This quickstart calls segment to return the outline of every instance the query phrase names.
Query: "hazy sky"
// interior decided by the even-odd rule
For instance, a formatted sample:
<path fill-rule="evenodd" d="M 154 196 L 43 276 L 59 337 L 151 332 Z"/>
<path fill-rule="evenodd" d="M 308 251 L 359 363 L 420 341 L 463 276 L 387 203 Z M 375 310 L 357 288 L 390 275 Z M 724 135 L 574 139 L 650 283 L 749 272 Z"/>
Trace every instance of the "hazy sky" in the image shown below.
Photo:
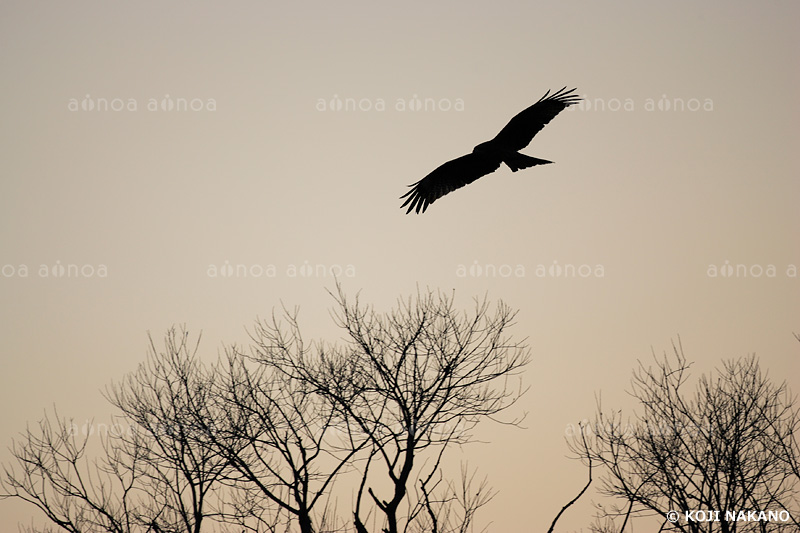
<path fill-rule="evenodd" d="M 11 439 L 55 404 L 63 416 L 103 419 L 111 411 L 99 391 L 144 360 L 149 330 L 157 339 L 176 322 L 203 334 L 202 356 L 213 361 L 222 343 L 247 341 L 244 328 L 282 303 L 299 307 L 307 336 L 338 337 L 328 315 L 336 271 L 346 290 L 383 309 L 418 286 L 455 290 L 457 304 L 469 308 L 473 296 L 486 294 L 521 310 L 513 333 L 531 344 L 527 429 L 486 428 L 492 443 L 466 448 L 463 456 L 487 474 L 500 495 L 485 509 L 495 531 L 542 531 L 585 479 L 583 467 L 566 458 L 566 425 L 592 416 L 597 390 L 609 405 L 627 406 L 624 391 L 637 360 L 668 349 L 679 336 L 697 376 L 729 358 L 756 353 L 771 376 L 800 391 L 800 303 L 800 189 L 798 164 L 800 5 L 796 1 L 618 2 L 356 2 L 270 3 L 250 1 L 29 2 L 5 0 L 0 7 L 0 269 L 0 338 L 2 342 L 0 461 L 7 461 Z M 557 163 L 511 174 L 507 167 L 437 201 L 424 215 L 405 215 L 398 196 L 438 165 L 493 137 L 510 118 L 551 89 L 576 86 L 586 102 L 557 116 L 523 152 Z M 10 531 L 35 513 L 21 504 L 0 501 L 0 530 Z M 586 530 L 591 495 L 564 518 L 562 531 Z"/>

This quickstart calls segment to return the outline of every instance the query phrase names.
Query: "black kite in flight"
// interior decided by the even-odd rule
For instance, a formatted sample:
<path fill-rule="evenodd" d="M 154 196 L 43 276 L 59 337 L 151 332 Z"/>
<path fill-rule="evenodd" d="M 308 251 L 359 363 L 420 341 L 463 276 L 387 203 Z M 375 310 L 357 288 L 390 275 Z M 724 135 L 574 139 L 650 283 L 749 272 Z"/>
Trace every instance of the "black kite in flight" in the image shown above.
<path fill-rule="evenodd" d="M 552 163 L 551 161 L 535 158 L 518 152 L 528 145 L 536 134 L 560 112 L 569 106 L 578 103 L 581 99 L 578 95 L 572 94 L 576 89 L 566 91 L 565 87 L 549 96 L 550 90 L 537 102 L 513 117 L 505 127 L 491 140 L 477 145 L 471 153 L 444 163 L 421 180 L 411 185 L 412 189 L 400 198 L 407 198 L 400 208 L 408 206 L 407 214 L 414 210 L 418 213 L 425 212 L 428 206 L 441 197 L 478 179 L 497 170 L 503 162 L 514 172 L 532 166 Z"/>

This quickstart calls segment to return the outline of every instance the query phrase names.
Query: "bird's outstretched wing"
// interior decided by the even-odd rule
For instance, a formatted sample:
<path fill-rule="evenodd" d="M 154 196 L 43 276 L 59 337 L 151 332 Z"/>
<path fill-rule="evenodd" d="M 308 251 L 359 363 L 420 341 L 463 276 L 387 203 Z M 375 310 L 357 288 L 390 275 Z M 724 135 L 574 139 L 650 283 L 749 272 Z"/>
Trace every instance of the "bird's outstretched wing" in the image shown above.
<path fill-rule="evenodd" d="M 575 89 L 567 91 L 565 87 L 551 95 L 549 91 L 538 101 L 512 118 L 493 140 L 497 146 L 512 151 L 518 151 L 527 146 L 536 134 L 544 128 L 554 117 L 568 106 L 578 103 L 582 99 L 574 93 Z"/>
<path fill-rule="evenodd" d="M 425 211 L 429 205 L 439 198 L 478 179 L 498 169 L 502 161 L 496 154 L 471 153 L 444 163 L 421 180 L 411 185 L 412 189 L 400 198 L 407 198 L 401 207 L 409 206 L 406 215 L 415 209 L 417 214 Z"/>

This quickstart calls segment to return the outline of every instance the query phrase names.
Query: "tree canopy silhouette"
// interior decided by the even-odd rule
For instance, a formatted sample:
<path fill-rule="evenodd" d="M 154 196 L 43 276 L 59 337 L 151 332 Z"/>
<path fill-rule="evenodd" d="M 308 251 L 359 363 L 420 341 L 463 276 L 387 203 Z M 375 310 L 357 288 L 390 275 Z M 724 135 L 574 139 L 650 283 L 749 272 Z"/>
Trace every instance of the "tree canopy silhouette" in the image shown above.
<path fill-rule="evenodd" d="M 538 101 L 512 118 L 506 126 L 492 139 L 474 147 L 473 152 L 444 163 L 421 180 L 411 185 L 412 189 L 400 197 L 406 199 L 401 208 L 408 205 L 407 214 L 414 210 L 418 213 L 425 212 L 428 206 L 441 197 L 478 179 L 497 170 L 503 162 L 514 172 L 518 170 L 553 162 L 519 153 L 554 117 L 568 106 L 578 103 L 581 99 L 572 89 L 567 91 L 565 87 L 551 95 L 549 91 Z"/>
<path fill-rule="evenodd" d="M 21 435 L 12 445 L 13 462 L 0 468 L 0 500 L 13 497 L 38 507 L 53 526 L 31 527 L 30 532 L 50 532 L 54 526 L 68 532 L 152 533 L 275 532 L 444 533 L 472 531 L 476 512 L 492 499 L 494 492 L 464 464 L 459 477 L 449 475 L 448 451 L 472 441 L 475 426 L 486 419 L 494 420 L 517 402 L 526 388 L 511 384 L 529 362 L 528 346 L 509 335 L 516 312 L 501 302 L 495 307 L 479 299 L 470 313 L 457 310 L 450 295 L 429 291 L 403 299 L 389 312 L 378 312 L 356 299 L 348 300 L 338 285 L 333 318 L 345 336 L 338 342 L 304 342 L 295 311 L 256 322 L 249 349 L 230 344 L 216 364 L 204 364 L 186 329 L 167 331 L 163 350 L 151 340 L 148 356 L 138 369 L 106 389 L 105 397 L 118 411 L 113 430 L 103 436 L 95 460 L 89 453 L 91 431 L 82 434 L 71 419 L 47 418 Z"/>
<path fill-rule="evenodd" d="M 754 356 L 724 362 L 714 375 L 700 377 L 694 392 L 686 391 L 689 367 L 680 347 L 676 345 L 673 356 L 656 359 L 654 368 L 641 365 L 634 373 L 630 393 L 642 406 L 629 421 L 618 411 L 606 411 L 599 405 L 593 425 L 581 424 L 580 432 L 571 443 L 571 450 L 586 463 L 595 465 L 603 471 L 600 493 L 614 498 L 622 504 L 598 505 L 598 521 L 591 529 L 599 533 L 633 531 L 633 523 L 637 517 L 651 516 L 661 522 L 660 531 L 723 533 L 798 531 L 798 497 L 800 493 L 800 451 L 796 436 L 800 426 L 800 414 L 785 383 L 775 384 L 762 373 Z M 726 512 L 740 512 L 784 512 L 781 519 L 771 520 L 730 519 Z"/>
<path fill-rule="evenodd" d="M 487 300 L 476 300 L 473 312 L 461 312 L 455 308 L 452 296 L 429 291 L 398 302 L 396 308 L 382 314 L 357 299 L 349 300 L 338 286 L 334 319 L 345 332 L 345 343 L 318 344 L 311 349 L 304 345 L 294 314 L 285 315 L 284 321 L 260 321 L 253 335 L 255 346 L 253 360 L 284 374 L 286 379 L 305 384 L 307 392 L 323 398 L 340 420 L 342 443 L 358 454 L 359 480 L 353 511 L 353 524 L 358 533 L 368 533 L 367 524 L 376 519 L 383 533 L 467 531 L 475 511 L 492 497 L 484 485 L 464 491 L 442 480 L 442 458 L 448 449 L 472 442 L 472 429 L 482 420 L 493 419 L 515 403 L 526 389 L 513 387 L 509 381 L 523 370 L 529 359 L 528 348 L 508 335 L 517 313 L 501 302 L 492 311 Z M 462 489 L 469 487 L 472 477 L 466 471 L 462 472 Z"/>

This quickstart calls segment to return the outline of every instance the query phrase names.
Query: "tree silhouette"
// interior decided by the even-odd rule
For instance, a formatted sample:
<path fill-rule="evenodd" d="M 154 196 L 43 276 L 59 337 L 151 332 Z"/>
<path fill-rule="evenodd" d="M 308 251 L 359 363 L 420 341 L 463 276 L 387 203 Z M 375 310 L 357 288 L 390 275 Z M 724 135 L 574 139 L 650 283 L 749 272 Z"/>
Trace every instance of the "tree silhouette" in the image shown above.
<path fill-rule="evenodd" d="M 186 331 L 173 328 L 165 336 L 164 350 L 158 351 L 151 337 L 148 358 L 137 370 L 109 389 L 106 396 L 121 412 L 112 425 L 113 431 L 101 436 L 102 451 L 94 461 L 89 458 L 91 431 L 80 434 L 79 427 L 70 420 L 45 416 L 35 429 L 29 428 L 11 447 L 17 466 L 4 465 L 4 474 L 0 480 L 4 497 L 15 497 L 36 505 L 54 525 L 68 532 L 155 533 L 198 533 L 211 530 L 205 524 L 222 518 L 220 497 L 221 482 L 230 468 L 226 460 L 209 447 L 198 427 L 190 423 L 190 413 L 208 399 L 202 368 L 197 361 Z"/>
<path fill-rule="evenodd" d="M 322 503 L 324 508 L 317 516 L 320 527 L 335 527 L 330 523 L 336 519 L 326 504 L 336 476 L 352 467 L 351 460 L 364 446 L 366 439 L 356 434 L 342 435 L 336 412 L 323 397 L 317 394 L 304 382 L 279 371 L 266 360 L 253 361 L 253 356 L 235 346 L 227 348 L 225 360 L 215 368 L 212 395 L 205 407 L 199 405 L 194 414 L 198 425 L 204 429 L 213 449 L 233 467 L 235 474 L 230 479 L 250 495 L 245 506 L 235 505 L 238 517 L 252 514 L 253 504 L 263 511 L 273 507 L 275 517 L 270 522 L 283 515 L 286 523 L 296 521 L 301 533 L 314 533 L 315 509 Z M 274 349 L 283 351 L 286 358 L 302 357 L 303 347 L 299 335 L 288 341 L 276 324 Z M 342 446 L 339 441 L 346 436 L 348 445 Z M 292 316 L 291 323 L 297 325 Z"/>
<path fill-rule="evenodd" d="M 391 533 L 407 530 L 431 513 L 435 499 L 438 505 L 459 501 L 452 495 L 431 496 L 431 482 L 439 472 L 443 455 L 451 446 L 470 442 L 473 428 L 481 420 L 493 417 L 513 404 L 524 391 L 521 387 L 511 387 L 508 381 L 528 363 L 528 348 L 508 337 L 507 329 L 513 324 L 515 313 L 501 302 L 491 313 L 487 300 L 477 301 L 473 313 L 460 313 L 454 308 L 452 297 L 430 291 L 401 301 L 389 313 L 379 313 L 355 300 L 351 303 L 338 286 L 334 318 L 346 335 L 346 343 L 317 345 L 315 350 L 287 350 L 286 339 L 299 339 L 296 322 L 291 322 L 291 336 L 282 336 L 274 324 L 262 324 L 254 334 L 258 360 L 309 386 L 313 391 L 327 399 L 349 434 L 359 432 L 367 437 L 366 455 L 360 465 L 361 477 L 353 513 L 355 527 L 359 533 L 367 532 L 367 518 L 373 510 L 382 516 L 382 532 Z M 375 488 L 372 483 L 377 477 L 382 484 L 388 483 L 388 490 Z M 487 500 L 483 497 L 471 500 L 468 506 L 483 505 Z M 474 512 L 473 508 L 463 514 L 469 523 Z M 408 499 L 412 488 L 414 500 Z"/>
<path fill-rule="evenodd" d="M 135 513 L 140 522 L 152 527 L 154 531 L 200 533 L 206 518 L 220 519 L 223 505 L 220 500 L 221 482 L 231 470 L 228 460 L 214 449 L 201 427 L 194 423 L 194 413 L 208 405 L 212 391 L 203 367 L 195 355 L 201 338 L 191 345 L 188 330 L 172 328 L 165 336 L 163 351 L 159 352 L 151 337 L 149 357 L 139 368 L 106 390 L 106 397 L 132 425 L 133 431 L 121 435 L 113 441 L 125 457 L 140 449 L 142 457 L 137 474 L 139 489 L 150 497 L 140 501 Z"/>
<path fill-rule="evenodd" d="M 623 532 L 631 529 L 634 518 L 647 515 L 659 517 L 662 531 L 713 532 L 797 531 L 800 524 L 798 460 L 800 456 L 796 435 L 800 425 L 800 415 L 784 383 L 776 385 L 762 373 L 754 356 L 724 362 L 713 377 L 701 376 L 693 395 L 685 390 L 690 367 L 679 345 L 674 347 L 672 357 L 657 358 L 655 368 L 642 365 L 634 372 L 630 394 L 640 403 L 642 409 L 626 420 L 620 411 L 607 413 L 598 400 L 598 410 L 593 425 L 580 428 L 590 437 L 571 440 L 571 449 L 584 461 L 590 460 L 604 470 L 600 492 L 625 503 L 604 507 L 600 506 L 594 531 Z M 782 512 L 789 512 L 773 520 L 726 520 L 726 511 Z M 685 514 L 693 511 L 720 511 L 719 520 L 707 520 L 708 515 Z M 668 520 L 670 511 L 676 511 L 673 521 Z"/>
<path fill-rule="evenodd" d="M 134 489 L 141 453 L 121 459 L 116 448 L 110 445 L 107 439 L 102 443 L 106 454 L 97 463 L 87 459 L 87 449 L 90 438 L 89 432 L 80 435 L 73 420 L 60 418 L 54 409 L 53 418 L 46 414 L 39 422 L 36 428 L 29 427 L 13 444 L 11 451 L 17 465 L 5 465 L 2 480 L 3 498 L 16 497 L 37 507 L 58 530 L 76 533 L 87 531 L 103 531 L 111 533 L 129 533 L 146 529 L 137 529 L 135 517 L 129 510 L 137 496 Z M 55 531 L 48 527 L 37 529 L 32 526 L 26 531 Z"/>
<path fill-rule="evenodd" d="M 341 342 L 304 343 L 295 311 L 256 322 L 250 349 L 230 345 L 216 364 L 204 364 L 196 354 L 200 338 L 192 343 L 186 329 L 169 329 L 159 350 L 151 338 L 147 358 L 137 369 L 106 389 L 105 398 L 118 410 L 117 431 L 104 436 L 97 460 L 90 459 L 90 432 L 80 436 L 71 420 L 45 418 L 13 444 L 14 466 L 5 466 L 0 497 L 16 497 L 37 506 L 54 527 L 75 533 L 203 533 L 211 531 L 266 533 L 295 530 L 305 533 L 343 531 L 466 533 L 473 530 L 476 513 L 494 497 L 487 481 L 463 464 L 460 478 L 448 475 L 444 460 L 451 447 L 471 442 L 473 429 L 481 420 L 495 419 L 517 401 L 525 389 L 511 381 L 529 361 L 528 348 L 508 336 L 516 313 L 501 302 L 492 310 L 486 300 L 476 300 L 473 312 L 457 311 L 452 297 L 429 291 L 402 300 L 388 313 L 379 313 L 355 300 L 350 303 L 338 285 L 333 318 L 346 334 Z M 350 493 L 352 506 L 338 497 Z M 503 422 L 517 425 L 518 417 Z"/>

